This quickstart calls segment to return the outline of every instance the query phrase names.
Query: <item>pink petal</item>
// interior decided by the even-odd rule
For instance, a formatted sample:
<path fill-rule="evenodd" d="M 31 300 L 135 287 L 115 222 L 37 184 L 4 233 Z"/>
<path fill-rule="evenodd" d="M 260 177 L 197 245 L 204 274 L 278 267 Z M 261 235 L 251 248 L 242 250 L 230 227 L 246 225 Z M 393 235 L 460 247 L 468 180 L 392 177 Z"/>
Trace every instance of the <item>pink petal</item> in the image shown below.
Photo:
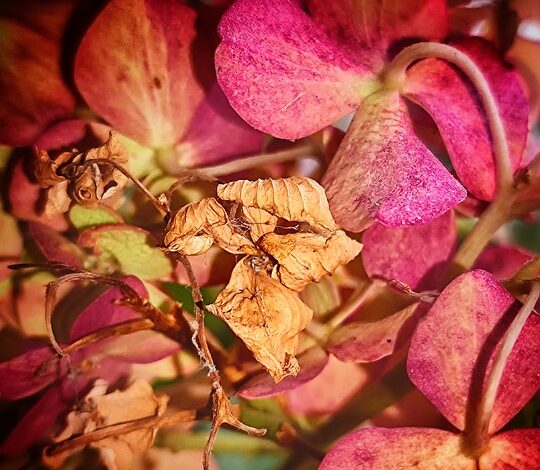
<path fill-rule="evenodd" d="M 276 384 L 275 382 L 267 372 L 262 373 L 252 378 L 239 389 L 238 395 L 244 398 L 251 399 L 270 397 L 295 389 L 317 377 L 325 367 L 328 362 L 329 356 L 321 347 L 313 346 L 297 357 L 300 365 L 300 373 L 296 376 L 288 376 L 280 382 Z"/>
<path fill-rule="evenodd" d="M 70 242 L 69 240 L 47 226 L 34 222 L 29 222 L 28 227 L 33 240 L 35 242 L 47 261 L 52 262 L 56 262 L 66 264 L 75 267 L 82 268 L 85 254 L 78 246 Z"/>
<path fill-rule="evenodd" d="M 389 228 L 376 224 L 368 228 L 363 235 L 362 241 L 364 245 L 362 257 L 367 274 L 373 278 L 380 278 L 390 280 L 397 280 L 408 285 L 414 290 L 422 290 L 436 288 L 442 280 L 448 259 L 452 252 L 456 241 L 457 235 L 453 212 L 450 211 L 440 217 L 426 224 L 409 227 Z"/>
<path fill-rule="evenodd" d="M 67 223 L 64 217 L 60 215 L 49 218 L 41 214 L 40 200 L 42 196 L 42 189 L 30 179 L 25 170 L 25 161 L 21 158 L 14 166 L 9 182 L 8 191 L 8 196 L 10 207 L 10 212 L 17 218 L 26 221 L 35 221 L 49 226 L 57 230 L 63 230 L 67 229 Z"/>
<path fill-rule="evenodd" d="M 228 10 L 221 21 L 219 31 L 223 41 L 217 49 L 215 58 L 218 81 L 234 109 L 253 127 L 278 137 L 292 140 L 308 135 L 325 127 L 353 110 L 372 87 L 373 78 L 366 78 L 367 72 L 357 56 L 344 53 L 339 44 L 331 40 L 300 7 L 299 2 L 288 0 L 238 0 Z"/>
<path fill-rule="evenodd" d="M 444 0 L 422 0 L 381 2 L 377 0 L 371 0 L 360 2 L 342 1 L 308 0 L 309 8 L 317 24 L 324 28 L 335 41 L 339 41 L 352 54 L 361 54 L 372 67 L 377 68 L 400 49 L 389 50 L 390 46 L 395 45 L 399 41 L 403 45 L 406 39 L 413 40 L 442 40 L 446 36 L 448 28 L 446 6 Z"/>
<path fill-rule="evenodd" d="M 0 381 L 0 399 L 7 400 L 15 400 L 29 396 L 41 390 L 58 379 L 60 375 L 64 373 L 65 363 L 54 362 L 41 374 L 37 374 L 38 370 L 44 362 L 54 358 L 56 355 L 49 346 L 29 350 L 25 353 L 14 358 L 0 363 L 0 376 L 3 378 Z"/>
<path fill-rule="evenodd" d="M 526 261 L 532 259 L 533 255 L 517 247 L 500 245 L 502 246 L 490 246 L 485 249 L 478 258 L 473 268 L 487 271 L 494 275 L 497 279 L 510 279 L 521 268 Z"/>
<path fill-rule="evenodd" d="M 415 303 L 395 313 L 374 321 L 356 321 L 339 326 L 331 335 L 327 346 L 329 351 L 342 361 L 349 362 L 373 362 L 390 355 L 402 348 L 409 340 L 419 320 L 426 310 L 425 306 Z"/>
<path fill-rule="evenodd" d="M 400 428 L 396 429 L 374 428 L 366 428 L 352 433 L 339 440 L 327 454 L 320 465 L 318 470 L 379 470 L 423 468 L 433 470 L 474 470 L 476 466 L 474 460 L 461 453 L 461 436 L 449 432 L 436 429 L 424 428 Z"/>
<path fill-rule="evenodd" d="M 540 468 L 540 429 L 522 429 L 509 431 L 493 436 L 490 440 L 488 450 L 479 458 L 479 470 L 530 470 Z"/>
<path fill-rule="evenodd" d="M 364 387 L 378 379 L 386 369 L 386 364 L 377 364 L 361 365 L 342 362 L 330 354 L 328 362 L 323 371 L 312 380 L 297 388 L 288 392 L 286 396 L 287 406 L 292 413 L 311 415 L 318 415 L 337 412 L 355 395 Z"/>
<path fill-rule="evenodd" d="M 389 227 L 424 224 L 439 217 L 465 198 L 466 192 L 435 157 L 415 135 L 404 103 L 397 92 L 379 92 L 364 100 L 323 179 L 332 212 L 337 222 L 345 229 L 358 232 L 363 230 L 375 220 Z"/>
<path fill-rule="evenodd" d="M 448 420 L 460 430 L 464 430 L 468 406 L 476 406 L 495 353 L 508 326 L 517 312 L 513 296 L 500 285 L 494 276 L 484 271 L 476 270 L 464 274 L 454 280 L 441 294 L 428 313 L 420 322 L 413 337 L 408 359 L 408 370 L 411 380 L 439 409 Z M 540 355 L 538 340 L 540 336 L 540 317 L 531 314 L 507 362 L 494 408 L 489 430 L 495 432 L 507 423 L 531 398 L 540 386 L 540 375 L 537 371 Z"/>
<path fill-rule="evenodd" d="M 194 108 L 200 103 L 204 93 L 202 87 L 196 80 L 197 71 L 192 66 L 192 49 L 195 36 L 195 13 L 180 2 L 173 0 L 113 0 L 104 8 L 85 34 L 78 50 L 75 62 L 75 81 L 81 93 L 92 109 L 102 116 L 118 131 L 145 145 L 156 147 L 165 147 L 174 144 L 182 134 L 191 118 Z M 198 51 L 197 61 L 203 59 L 203 54 Z"/>
<path fill-rule="evenodd" d="M 496 184 L 496 171 L 490 134 L 484 111 L 477 94 L 467 80 L 454 68 L 442 60 L 428 59 L 419 62 L 408 70 L 405 92 L 406 96 L 425 108 L 436 122 L 458 176 L 468 190 L 479 199 L 490 200 L 494 197 Z M 492 46 L 480 39 L 471 39 L 452 44 L 471 57 L 479 67 L 486 78 L 496 98 L 505 127 L 514 171 L 519 169 L 528 130 L 528 105 L 517 75 L 502 62 Z"/>
<path fill-rule="evenodd" d="M 75 100 L 63 81 L 60 69 L 60 48 L 57 40 L 46 31 L 31 28 L 19 22 L 2 18 L 0 25 L 1 32 L 0 47 L 2 54 L 0 61 L 0 126 L 0 143 L 13 146 L 31 145 L 46 126 L 56 120 L 70 115 L 75 105 Z"/>
<path fill-rule="evenodd" d="M 109 133 L 110 127 L 100 123 L 91 122 L 78 119 L 64 120 L 54 124 L 48 128 L 40 135 L 35 144 L 37 147 L 48 150 L 61 150 L 71 151 L 74 147 L 82 151 L 100 146 L 107 140 Z"/>
<path fill-rule="evenodd" d="M 88 334 L 103 328 L 132 319 L 139 318 L 141 315 L 130 308 L 117 303 L 125 298 L 123 294 L 118 288 L 110 288 L 96 299 L 78 315 L 71 329 L 69 342 L 72 342 Z M 147 299 L 148 294 L 142 282 L 134 276 L 131 276 L 121 279 L 126 283 L 140 295 Z"/>

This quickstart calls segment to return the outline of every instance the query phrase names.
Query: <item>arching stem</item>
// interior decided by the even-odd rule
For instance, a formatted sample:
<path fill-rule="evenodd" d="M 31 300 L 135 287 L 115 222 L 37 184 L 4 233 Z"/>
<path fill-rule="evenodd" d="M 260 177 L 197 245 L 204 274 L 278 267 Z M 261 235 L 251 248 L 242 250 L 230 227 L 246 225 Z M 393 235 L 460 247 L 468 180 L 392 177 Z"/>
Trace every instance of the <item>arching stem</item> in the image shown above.
<path fill-rule="evenodd" d="M 475 419 L 471 420 L 471 425 L 472 429 L 465 429 L 468 440 L 468 447 L 470 452 L 475 456 L 480 456 L 488 444 L 489 438 L 489 426 L 492 416 L 496 398 L 505 368 L 509 357 L 529 316 L 533 310 L 535 305 L 540 297 L 540 282 L 534 282 L 532 286 L 528 297 L 512 322 L 505 335 L 500 348 L 494 359 L 491 371 L 487 378 L 486 385 L 475 415 Z"/>

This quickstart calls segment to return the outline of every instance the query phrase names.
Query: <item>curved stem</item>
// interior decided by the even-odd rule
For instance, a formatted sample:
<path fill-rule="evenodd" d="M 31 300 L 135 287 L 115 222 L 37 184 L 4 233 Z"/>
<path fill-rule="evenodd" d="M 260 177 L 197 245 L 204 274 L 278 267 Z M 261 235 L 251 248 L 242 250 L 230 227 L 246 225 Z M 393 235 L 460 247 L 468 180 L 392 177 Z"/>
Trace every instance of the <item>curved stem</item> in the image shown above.
<path fill-rule="evenodd" d="M 478 406 L 477 417 L 472 423 L 473 428 L 469 435 L 469 448 L 473 455 L 479 456 L 485 449 L 489 440 L 489 427 L 497 394 L 508 359 L 530 314 L 533 310 L 536 303 L 540 297 L 540 283 L 537 282 L 532 285 L 528 298 L 521 308 L 512 322 L 505 335 L 501 346 L 494 359 L 492 368 L 487 380 L 485 389 Z"/>
<path fill-rule="evenodd" d="M 406 80 L 406 70 L 414 62 L 421 59 L 430 58 L 442 59 L 456 66 L 464 73 L 474 86 L 478 93 L 485 111 L 493 143 L 493 147 L 497 169 L 497 180 L 499 192 L 504 188 L 512 187 L 513 175 L 509 148 L 505 130 L 495 98 L 486 79 L 476 64 L 466 54 L 455 48 L 444 44 L 427 42 L 423 42 L 407 47 L 396 56 L 385 72 L 385 80 L 390 86 L 400 88 Z"/>

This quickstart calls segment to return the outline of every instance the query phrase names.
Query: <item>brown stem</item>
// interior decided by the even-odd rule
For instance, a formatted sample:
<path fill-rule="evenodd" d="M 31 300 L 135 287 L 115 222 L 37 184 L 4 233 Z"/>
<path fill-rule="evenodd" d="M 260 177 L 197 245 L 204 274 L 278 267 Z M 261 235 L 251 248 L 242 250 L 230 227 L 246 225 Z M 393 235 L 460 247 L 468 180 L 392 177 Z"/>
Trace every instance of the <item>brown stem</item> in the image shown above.
<path fill-rule="evenodd" d="M 46 453 L 51 456 L 70 451 L 77 448 L 111 437 L 122 435 L 144 428 L 157 428 L 181 423 L 194 421 L 196 417 L 196 410 L 182 411 L 172 415 L 156 416 L 152 416 L 128 422 L 116 424 L 101 428 L 92 432 L 74 437 L 51 446 L 46 449 Z"/>
<path fill-rule="evenodd" d="M 504 126 L 496 100 L 487 81 L 479 67 L 466 54 L 451 46 L 438 43 L 423 42 L 415 44 L 404 49 L 397 55 L 387 69 L 385 75 L 386 83 L 390 86 L 401 89 L 406 80 L 406 69 L 417 60 L 428 58 L 436 58 L 445 60 L 456 66 L 466 75 L 477 91 L 482 103 L 487 119 L 493 143 L 493 148 L 497 169 L 497 185 L 500 193 L 503 189 L 512 187 L 513 179 L 513 173 L 509 147 Z"/>
<path fill-rule="evenodd" d="M 486 385 L 475 415 L 475 419 L 471 420 L 471 425 L 472 429 L 466 429 L 465 432 L 468 439 L 468 447 L 470 452 L 477 457 L 481 455 L 486 448 L 489 441 L 489 426 L 493 412 L 493 409 L 506 364 L 511 353 L 527 320 L 540 296 L 540 283 L 537 282 L 532 285 L 528 298 L 521 308 L 512 322 L 505 335 L 500 348 L 494 359 L 492 368 L 486 381 Z"/>

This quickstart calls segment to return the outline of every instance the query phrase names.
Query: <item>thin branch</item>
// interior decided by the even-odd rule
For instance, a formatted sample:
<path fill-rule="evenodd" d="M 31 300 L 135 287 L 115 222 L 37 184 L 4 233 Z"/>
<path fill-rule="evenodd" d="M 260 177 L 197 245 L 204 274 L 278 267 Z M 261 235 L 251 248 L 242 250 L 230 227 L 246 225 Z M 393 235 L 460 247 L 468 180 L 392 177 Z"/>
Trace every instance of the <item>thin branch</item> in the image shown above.
<path fill-rule="evenodd" d="M 466 54 L 451 46 L 439 43 L 423 42 L 412 45 L 406 48 L 397 55 L 387 69 L 385 76 L 387 83 L 399 89 L 406 80 L 406 69 L 417 60 L 428 58 L 436 58 L 446 60 L 460 69 L 472 83 L 479 95 L 486 115 L 490 131 L 497 168 L 497 182 L 499 193 L 505 188 L 510 188 L 513 183 L 513 175 L 510 151 L 504 126 L 498 105 L 488 82 L 479 68 Z"/>

